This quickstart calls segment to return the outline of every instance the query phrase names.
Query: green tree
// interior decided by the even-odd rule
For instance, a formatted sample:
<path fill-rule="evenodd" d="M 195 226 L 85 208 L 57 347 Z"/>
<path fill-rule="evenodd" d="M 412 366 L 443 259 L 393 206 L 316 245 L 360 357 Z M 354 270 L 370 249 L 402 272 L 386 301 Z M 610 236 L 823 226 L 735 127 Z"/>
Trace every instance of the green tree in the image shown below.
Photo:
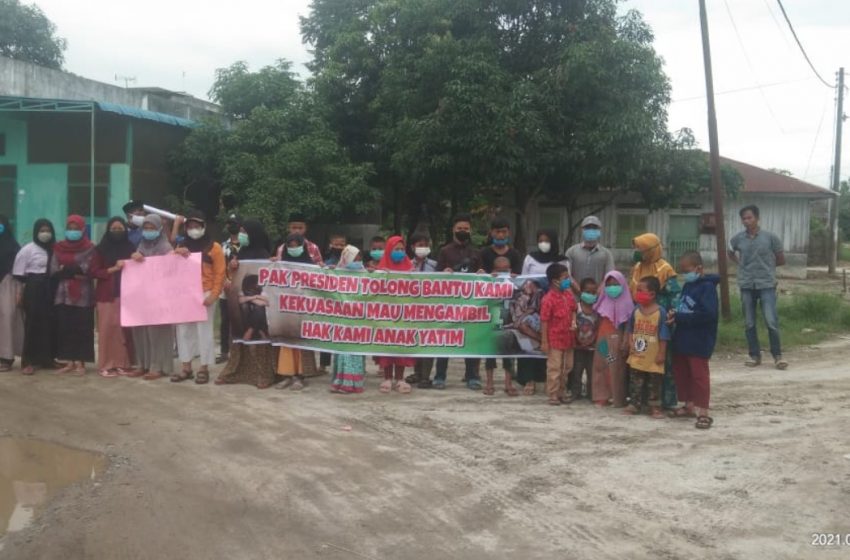
<path fill-rule="evenodd" d="M 52 23 L 38 6 L 21 4 L 20 0 L 0 0 L 0 55 L 8 58 L 25 61 L 56 69 L 61 69 L 64 61 L 64 52 L 67 47 L 67 40 L 56 36 L 56 26 Z"/>

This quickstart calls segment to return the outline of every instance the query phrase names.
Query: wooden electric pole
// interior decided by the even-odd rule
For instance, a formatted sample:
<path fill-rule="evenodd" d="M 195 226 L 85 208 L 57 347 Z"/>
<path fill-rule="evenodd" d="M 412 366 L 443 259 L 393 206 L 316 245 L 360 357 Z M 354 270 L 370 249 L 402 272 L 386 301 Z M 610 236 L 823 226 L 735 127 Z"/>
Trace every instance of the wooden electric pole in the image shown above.
<path fill-rule="evenodd" d="M 843 108 L 844 86 L 844 68 L 842 67 L 838 72 L 836 121 L 834 162 L 832 172 L 832 189 L 837 195 L 830 200 L 829 226 L 828 261 L 828 274 L 836 273 L 838 249 L 838 209 L 839 203 L 838 194 L 840 190 L 841 162 L 842 134 L 844 115 Z"/>
<path fill-rule="evenodd" d="M 724 213 L 724 192 L 721 180 L 720 169 L 719 143 L 716 116 L 711 58 L 709 35 L 705 0 L 699 0 L 702 40 L 707 97 L 710 158 L 711 184 L 714 206 L 718 272 L 720 276 L 720 289 L 721 313 L 724 320 L 731 320 L 731 315 L 727 258 L 727 248 Z"/>

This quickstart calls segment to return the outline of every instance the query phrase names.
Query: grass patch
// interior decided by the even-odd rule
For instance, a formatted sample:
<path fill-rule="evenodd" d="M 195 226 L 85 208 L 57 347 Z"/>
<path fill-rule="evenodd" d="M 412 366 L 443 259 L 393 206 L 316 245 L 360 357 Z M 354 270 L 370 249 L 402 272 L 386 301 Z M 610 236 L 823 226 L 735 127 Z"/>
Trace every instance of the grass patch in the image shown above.
<path fill-rule="evenodd" d="M 780 333 L 783 350 L 795 347 L 815 344 L 822 341 L 827 336 L 850 332 L 850 305 L 838 295 L 811 293 L 789 296 L 779 295 L 778 306 Z M 718 335 L 717 350 L 724 352 L 746 352 L 747 348 L 744 332 L 743 313 L 739 296 L 734 294 L 731 298 L 732 320 L 727 322 L 720 321 Z M 759 308 L 757 312 L 757 320 L 759 339 L 763 352 L 769 351 L 766 328 Z"/>

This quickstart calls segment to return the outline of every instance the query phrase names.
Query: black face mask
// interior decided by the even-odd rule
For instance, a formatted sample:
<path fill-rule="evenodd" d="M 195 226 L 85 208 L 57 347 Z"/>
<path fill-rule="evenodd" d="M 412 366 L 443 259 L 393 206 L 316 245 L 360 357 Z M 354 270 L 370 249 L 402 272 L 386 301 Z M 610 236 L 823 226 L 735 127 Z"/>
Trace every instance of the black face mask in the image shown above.
<path fill-rule="evenodd" d="M 454 233 L 454 235 L 458 242 L 463 243 L 469 242 L 471 238 L 471 236 L 469 232 L 463 231 L 459 231 Z"/>
<path fill-rule="evenodd" d="M 125 230 L 119 231 L 111 231 L 111 229 L 108 233 L 111 240 L 118 242 L 122 241 L 127 239 L 127 233 Z"/>
<path fill-rule="evenodd" d="M 236 224 L 231 224 L 233 225 L 228 225 L 227 230 L 231 235 L 235 235 L 239 233 L 240 227 L 240 226 Z"/>

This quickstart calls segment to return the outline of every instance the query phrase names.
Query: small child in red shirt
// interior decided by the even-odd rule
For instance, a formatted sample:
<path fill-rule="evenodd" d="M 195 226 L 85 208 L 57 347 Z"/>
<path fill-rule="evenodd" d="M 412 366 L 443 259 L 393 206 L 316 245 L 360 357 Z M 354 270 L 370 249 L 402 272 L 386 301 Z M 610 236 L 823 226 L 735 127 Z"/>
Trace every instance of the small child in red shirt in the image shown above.
<path fill-rule="evenodd" d="M 572 401 L 572 397 L 566 397 L 566 379 L 573 366 L 575 341 L 575 327 L 577 304 L 570 289 L 570 273 L 566 266 L 556 263 L 549 266 L 546 273 L 549 284 L 549 290 L 543 298 L 540 313 L 542 338 L 541 349 L 547 356 L 547 381 L 546 388 L 550 405 L 566 404 Z"/>

